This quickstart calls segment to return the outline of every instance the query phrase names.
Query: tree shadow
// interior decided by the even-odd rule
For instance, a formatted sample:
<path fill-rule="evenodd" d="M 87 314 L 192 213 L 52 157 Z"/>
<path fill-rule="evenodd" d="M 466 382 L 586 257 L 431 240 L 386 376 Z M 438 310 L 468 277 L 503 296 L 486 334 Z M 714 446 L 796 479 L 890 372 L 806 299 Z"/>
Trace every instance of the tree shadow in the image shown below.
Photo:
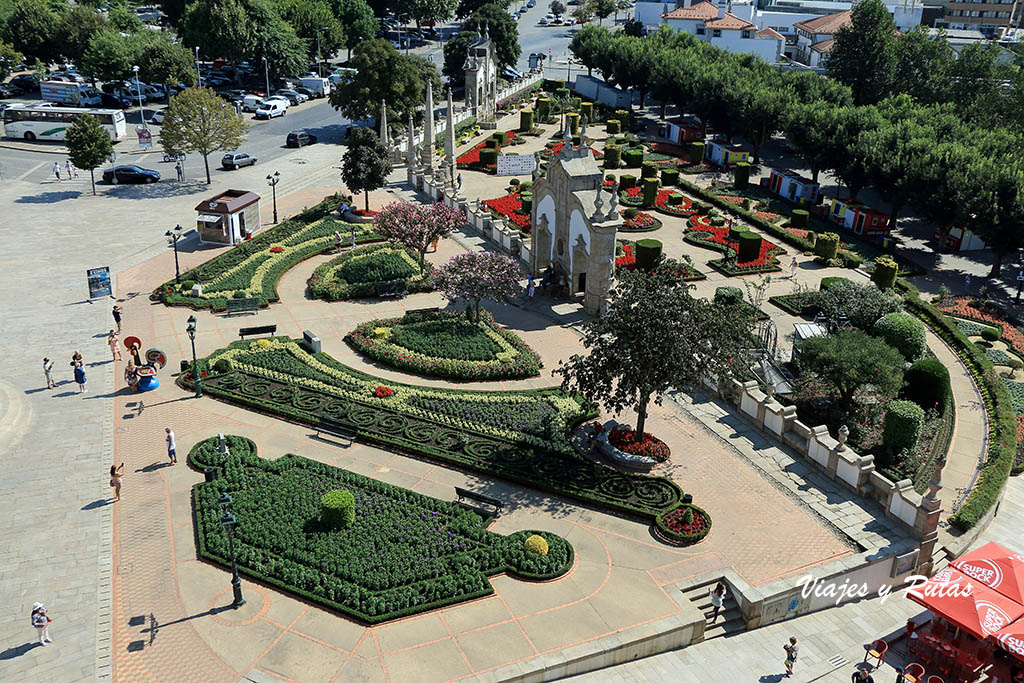
<path fill-rule="evenodd" d="M 66 200 L 73 199 L 80 197 L 83 193 L 79 191 L 68 190 L 66 191 L 51 191 L 33 195 L 25 195 L 16 199 L 14 203 L 35 204 L 51 204 Z"/>
<path fill-rule="evenodd" d="M 121 199 L 142 200 L 168 198 L 173 198 L 200 193 L 204 193 L 210 191 L 210 186 L 201 180 L 170 181 L 162 179 L 160 182 L 151 184 L 125 185 L 116 185 L 107 190 L 106 194 Z"/>

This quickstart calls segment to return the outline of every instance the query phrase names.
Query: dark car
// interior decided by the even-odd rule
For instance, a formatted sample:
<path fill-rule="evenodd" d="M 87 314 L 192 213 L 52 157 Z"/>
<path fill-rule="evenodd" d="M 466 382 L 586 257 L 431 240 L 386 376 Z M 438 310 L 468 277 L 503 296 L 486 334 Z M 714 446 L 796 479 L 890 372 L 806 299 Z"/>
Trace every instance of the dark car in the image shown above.
<path fill-rule="evenodd" d="M 103 172 L 102 178 L 104 182 L 112 184 L 143 184 L 153 183 L 159 181 L 161 176 L 159 172 L 132 165 L 125 165 L 108 169 Z"/>
<path fill-rule="evenodd" d="M 289 133 L 286 140 L 286 145 L 289 147 L 299 147 L 316 143 L 317 141 L 317 137 L 305 130 L 297 130 Z"/>
<path fill-rule="evenodd" d="M 104 108 L 125 109 L 131 107 L 132 105 L 131 101 L 117 95 L 104 92 L 101 92 L 101 106 Z"/>
<path fill-rule="evenodd" d="M 274 95 L 283 97 L 287 99 L 290 105 L 295 106 L 301 103 L 309 98 L 300 95 L 297 91 L 289 89 L 280 89 L 275 92 Z"/>
<path fill-rule="evenodd" d="M 233 152 L 223 156 L 221 163 L 223 168 L 227 170 L 236 170 L 244 166 L 250 166 L 256 164 L 257 158 L 244 153 Z"/>
<path fill-rule="evenodd" d="M 23 94 L 23 91 L 19 88 L 15 86 L 11 86 L 7 84 L 0 84 L 0 99 L 5 98 L 11 97 L 15 97 Z"/>
<path fill-rule="evenodd" d="M 38 79 L 29 74 L 23 74 L 13 77 L 9 82 L 10 85 L 20 88 L 24 91 L 27 92 L 37 91 L 40 86 Z"/>
<path fill-rule="evenodd" d="M 310 100 L 317 98 L 324 97 L 324 95 L 318 92 L 317 92 L 305 87 L 301 86 L 294 89 L 297 93 L 304 95 Z"/>

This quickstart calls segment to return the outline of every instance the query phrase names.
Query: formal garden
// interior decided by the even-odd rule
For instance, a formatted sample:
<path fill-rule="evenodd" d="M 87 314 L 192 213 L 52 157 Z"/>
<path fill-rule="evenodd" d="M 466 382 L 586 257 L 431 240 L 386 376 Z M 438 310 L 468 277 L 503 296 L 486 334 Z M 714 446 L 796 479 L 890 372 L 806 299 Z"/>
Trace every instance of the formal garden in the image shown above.
<path fill-rule="evenodd" d="M 429 264 L 422 269 L 415 253 L 402 246 L 391 243 L 367 245 L 346 251 L 337 257 L 317 267 L 307 282 L 310 297 L 332 301 L 376 296 L 382 287 L 401 286 L 406 293 L 424 292 L 433 290 L 433 269 Z"/>
<path fill-rule="evenodd" d="M 199 554 L 203 558 L 230 568 L 232 553 L 241 573 L 372 625 L 494 593 L 488 577 L 503 572 L 520 579 L 540 581 L 558 578 L 570 570 L 575 559 L 571 543 L 550 532 L 525 530 L 505 536 L 487 530 L 490 515 L 293 454 L 269 461 L 258 456 L 256 444 L 241 436 L 226 436 L 227 453 L 218 450 L 218 437 L 196 443 L 188 456 L 191 466 L 210 473 L 211 480 L 193 487 Z M 236 517 L 233 554 L 223 531 L 221 495 L 231 495 L 231 511 Z"/>

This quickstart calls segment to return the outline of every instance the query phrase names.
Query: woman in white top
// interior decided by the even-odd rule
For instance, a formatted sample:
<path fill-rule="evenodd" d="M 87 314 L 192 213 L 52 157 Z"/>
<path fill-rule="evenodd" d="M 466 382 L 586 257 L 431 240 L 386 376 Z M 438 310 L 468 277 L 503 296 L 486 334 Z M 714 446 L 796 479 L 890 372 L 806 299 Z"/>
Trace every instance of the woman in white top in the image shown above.
<path fill-rule="evenodd" d="M 716 619 L 722 607 L 727 590 L 723 581 L 719 581 L 715 587 L 709 591 L 713 608 L 711 619 L 712 624 Z"/>

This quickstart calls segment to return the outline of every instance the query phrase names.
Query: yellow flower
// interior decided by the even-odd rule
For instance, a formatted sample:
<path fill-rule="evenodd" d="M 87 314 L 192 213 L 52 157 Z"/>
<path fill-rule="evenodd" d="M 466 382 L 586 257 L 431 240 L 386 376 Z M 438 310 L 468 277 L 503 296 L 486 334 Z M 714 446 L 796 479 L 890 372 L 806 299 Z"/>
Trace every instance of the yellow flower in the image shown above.
<path fill-rule="evenodd" d="M 389 328 L 381 327 L 377 327 L 373 329 L 373 333 L 375 337 L 382 338 L 388 335 L 389 332 Z"/>

